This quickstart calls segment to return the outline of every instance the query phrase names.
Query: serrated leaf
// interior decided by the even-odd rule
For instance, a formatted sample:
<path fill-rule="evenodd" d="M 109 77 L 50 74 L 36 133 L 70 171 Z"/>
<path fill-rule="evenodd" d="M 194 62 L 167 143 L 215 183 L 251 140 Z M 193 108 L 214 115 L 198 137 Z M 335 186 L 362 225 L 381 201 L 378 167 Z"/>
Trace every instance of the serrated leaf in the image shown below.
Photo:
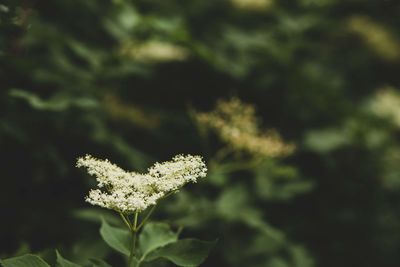
<path fill-rule="evenodd" d="M 216 241 L 209 242 L 192 239 L 182 239 L 169 244 L 154 251 L 149 254 L 143 261 L 151 261 L 159 258 L 163 258 L 168 260 L 172 262 L 178 266 L 184 266 L 189 267 L 198 266 L 205 260 L 209 253 L 212 247 L 215 245 Z"/>
<path fill-rule="evenodd" d="M 168 224 L 162 223 L 147 223 L 144 227 L 142 232 L 139 237 L 139 242 L 141 251 L 144 256 L 150 252 L 158 248 L 168 244 L 177 240 L 177 233 L 172 232 Z"/>
<path fill-rule="evenodd" d="M 74 263 L 68 260 L 67 260 L 61 256 L 61 255 L 56 249 L 57 261 L 57 267 L 80 267 L 80 265 Z"/>
<path fill-rule="evenodd" d="M 123 254 L 129 256 L 130 252 L 130 234 L 128 230 L 125 230 L 109 225 L 103 218 L 102 223 L 100 230 L 100 234 L 103 239 L 110 247 Z"/>
<path fill-rule="evenodd" d="M 3 260 L 0 260 L 0 263 L 5 267 L 51 267 L 44 260 L 39 257 L 35 255 L 29 254 L 28 254 L 21 256 L 7 259 Z"/>
<path fill-rule="evenodd" d="M 94 259 L 89 259 L 89 260 L 92 264 L 93 267 L 113 267 L 104 261 L 100 259 L 98 259 L 92 258 Z"/>

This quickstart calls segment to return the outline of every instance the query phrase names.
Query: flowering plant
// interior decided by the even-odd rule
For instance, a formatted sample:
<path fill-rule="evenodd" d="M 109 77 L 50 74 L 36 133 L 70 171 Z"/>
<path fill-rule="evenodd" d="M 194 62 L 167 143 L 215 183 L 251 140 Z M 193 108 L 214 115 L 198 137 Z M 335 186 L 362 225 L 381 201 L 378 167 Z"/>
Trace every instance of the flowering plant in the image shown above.
<path fill-rule="evenodd" d="M 78 158 L 76 166 L 86 168 L 90 175 L 95 176 L 98 188 L 90 190 L 86 200 L 90 204 L 113 210 L 117 212 L 126 226 L 125 229 L 110 225 L 106 220 L 102 219 L 102 225 L 100 229 L 101 237 L 111 248 L 124 255 L 128 267 L 138 267 L 143 263 L 162 259 L 166 259 L 178 266 L 198 266 L 203 262 L 214 243 L 189 238 L 183 239 L 178 239 L 181 229 L 176 232 L 172 231 L 169 225 L 164 223 L 147 222 L 159 201 L 178 191 L 182 186 L 189 182 L 196 182 L 198 178 L 206 177 L 207 167 L 200 156 L 184 155 L 175 156 L 172 160 L 161 163 L 155 163 L 145 174 L 126 171 L 107 160 L 101 160 L 88 155 Z M 37 255 L 26 255 L 0 261 L 6 267 L 21 267 L 30 266 L 44 267 L 49 265 Z M 57 266 L 66 267 L 77 267 L 81 265 L 65 260 L 57 250 Z M 90 259 L 90 267 L 102 267 L 110 265 L 101 259 Z"/>

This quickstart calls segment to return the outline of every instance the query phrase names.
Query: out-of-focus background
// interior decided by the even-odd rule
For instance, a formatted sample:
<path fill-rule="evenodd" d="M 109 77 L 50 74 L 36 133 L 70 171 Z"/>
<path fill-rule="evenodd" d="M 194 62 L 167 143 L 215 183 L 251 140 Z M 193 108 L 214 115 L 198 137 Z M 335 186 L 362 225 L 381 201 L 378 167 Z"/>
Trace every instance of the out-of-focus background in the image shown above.
<path fill-rule="evenodd" d="M 84 196 L 94 184 L 93 179 L 74 167 L 77 157 L 88 153 L 100 158 L 107 158 L 128 170 L 144 171 L 155 161 L 164 161 L 179 153 L 201 154 L 208 163 L 209 175 L 197 184 L 188 186 L 161 205 L 153 218 L 184 227 L 182 234 L 210 240 L 220 239 L 203 266 L 318 267 L 396 267 L 400 265 L 400 89 L 400 3 L 396 0 L 212 0 L 96 0 L 74 1 L 9 0 L 0 2 L 0 258 L 30 252 L 50 255 L 55 247 L 71 259 L 82 262 L 91 257 L 102 257 L 119 267 L 119 260 L 98 236 L 99 217 L 111 215 L 84 202 Z"/>

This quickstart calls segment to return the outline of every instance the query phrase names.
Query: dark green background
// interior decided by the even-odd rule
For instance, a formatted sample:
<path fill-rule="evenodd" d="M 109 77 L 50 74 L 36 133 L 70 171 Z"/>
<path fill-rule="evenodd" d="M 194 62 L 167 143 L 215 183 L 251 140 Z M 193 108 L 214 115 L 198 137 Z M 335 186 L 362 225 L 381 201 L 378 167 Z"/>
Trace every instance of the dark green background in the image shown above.
<path fill-rule="evenodd" d="M 395 0 L 340 0 L 278 1 L 266 10 L 253 11 L 236 8 L 227 0 L 160 0 L 122 1 L 94 0 L 76 1 L 66 0 L 38 1 L 3 1 L 0 13 L 0 180 L 0 251 L 2 256 L 11 256 L 25 243 L 34 253 L 57 247 L 74 256 L 73 248 L 81 239 L 89 240 L 85 250 L 98 235 L 98 225 L 81 220 L 72 215 L 78 208 L 89 208 L 83 198 L 92 183 L 84 173 L 74 168 L 76 157 L 89 153 L 101 158 L 108 158 L 127 169 L 144 170 L 154 161 L 165 160 L 178 153 L 201 154 L 207 159 L 223 144 L 212 136 L 207 149 L 189 115 L 189 110 L 211 110 L 217 99 L 237 96 L 245 102 L 254 104 L 265 128 L 276 128 L 284 138 L 297 144 L 298 148 L 294 154 L 278 162 L 294 169 L 298 178 L 313 183 L 313 188 L 300 194 L 289 192 L 289 197 L 253 196 L 255 171 L 236 172 L 221 186 L 205 180 L 201 184 L 189 187 L 181 192 L 192 201 L 174 199 L 170 202 L 181 204 L 159 209 L 155 217 L 161 220 L 178 217 L 189 210 L 188 221 L 199 221 L 189 206 L 207 199 L 202 216 L 213 213 L 212 203 L 229 190 L 250 199 L 250 206 L 262 214 L 262 219 L 286 234 L 291 244 L 298 244 L 321 267 L 400 266 L 400 159 L 392 159 L 389 153 L 400 150 L 400 128 L 390 121 L 368 112 L 365 106 L 379 88 L 386 85 L 400 87 L 400 57 L 386 58 L 379 50 L 379 43 L 371 43 L 349 26 L 349 21 L 356 16 L 371 21 L 392 37 L 400 52 L 400 3 Z M 187 223 L 187 234 L 207 239 L 219 238 L 219 242 L 204 266 L 287 266 L 300 267 L 313 266 L 306 260 L 291 261 L 287 243 L 274 250 L 274 242 L 262 239 L 258 233 L 227 215 L 210 216 L 204 223 Z M 118 46 L 134 39 L 137 45 L 150 40 L 157 40 L 181 46 L 191 55 L 183 61 L 141 62 L 118 53 Z M 135 111 L 132 116 L 121 116 L 110 111 L 110 98 Z M 233 207 L 233 213 L 246 217 L 246 208 Z"/>

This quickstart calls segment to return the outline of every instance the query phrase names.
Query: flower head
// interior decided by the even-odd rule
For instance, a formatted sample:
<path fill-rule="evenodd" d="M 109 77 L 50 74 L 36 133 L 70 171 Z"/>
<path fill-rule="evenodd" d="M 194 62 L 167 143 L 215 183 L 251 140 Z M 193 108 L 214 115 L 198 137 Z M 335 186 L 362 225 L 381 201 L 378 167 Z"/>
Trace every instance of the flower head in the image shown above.
<path fill-rule="evenodd" d="M 254 106 L 242 102 L 237 98 L 233 98 L 229 100 L 218 101 L 216 107 L 213 111 L 206 113 L 197 113 L 196 116 L 197 121 L 204 127 L 212 129 L 217 132 L 220 138 L 224 141 L 233 149 L 239 151 L 245 151 L 253 155 L 269 156 L 273 157 L 280 156 L 285 156 L 292 153 L 294 149 L 294 145 L 285 143 L 276 131 L 272 130 L 262 132 L 258 124 L 258 120 L 255 114 L 255 110 Z"/>
<path fill-rule="evenodd" d="M 162 163 L 156 163 L 148 169 L 149 175 L 155 179 L 155 185 L 158 190 L 167 192 L 179 189 L 180 187 L 189 182 L 196 182 L 198 177 L 205 177 L 206 175 L 207 169 L 205 164 L 200 156 L 182 155 L 176 155 L 171 161 L 167 161 Z"/>
<path fill-rule="evenodd" d="M 198 177 L 205 177 L 207 169 L 201 157 L 188 155 L 180 155 L 176 156 L 170 161 L 162 163 L 156 163 L 148 169 L 148 173 L 144 174 L 133 172 L 127 172 L 109 161 L 97 159 L 89 155 L 77 159 L 77 167 L 85 167 L 90 175 L 95 176 L 98 183 L 98 189 L 91 190 L 87 196 L 86 201 L 92 204 L 127 214 L 145 210 L 148 207 L 156 204 L 157 200 L 161 198 L 170 192 L 177 190 L 185 184 L 189 182 L 196 182 Z"/>

